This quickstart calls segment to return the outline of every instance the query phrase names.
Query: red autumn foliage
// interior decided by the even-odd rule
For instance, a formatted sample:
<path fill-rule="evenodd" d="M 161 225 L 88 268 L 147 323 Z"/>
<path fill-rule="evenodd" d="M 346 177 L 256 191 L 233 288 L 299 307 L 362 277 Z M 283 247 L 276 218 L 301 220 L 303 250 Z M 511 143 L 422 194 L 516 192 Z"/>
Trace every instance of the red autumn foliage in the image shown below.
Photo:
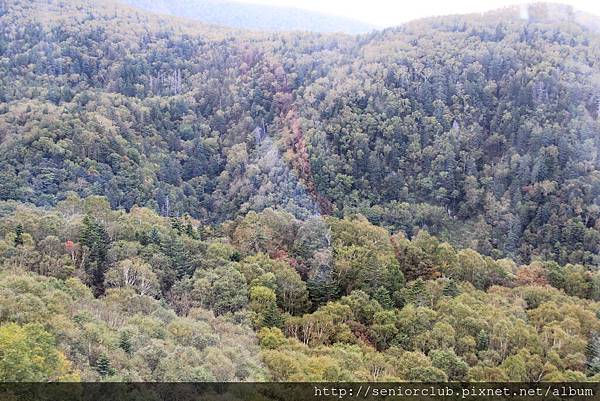
<path fill-rule="evenodd" d="M 516 275 L 517 284 L 520 286 L 533 285 L 538 285 L 543 286 L 548 285 L 545 269 L 541 266 L 535 264 L 531 264 L 533 265 L 526 266 L 519 269 Z"/>

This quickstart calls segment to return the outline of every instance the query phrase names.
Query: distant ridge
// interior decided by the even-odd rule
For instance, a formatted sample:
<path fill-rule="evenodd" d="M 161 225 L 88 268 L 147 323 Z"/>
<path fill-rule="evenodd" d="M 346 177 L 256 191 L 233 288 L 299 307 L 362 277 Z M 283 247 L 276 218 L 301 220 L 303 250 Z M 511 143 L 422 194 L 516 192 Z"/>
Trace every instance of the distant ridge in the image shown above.
<path fill-rule="evenodd" d="M 189 18 L 207 23 L 232 27 L 264 31 L 306 31 L 327 33 L 340 32 L 351 34 L 367 33 L 378 27 L 351 19 L 324 14 L 295 8 L 243 3 L 234 1 L 210 0 L 119 0 L 122 2 L 151 12 Z"/>

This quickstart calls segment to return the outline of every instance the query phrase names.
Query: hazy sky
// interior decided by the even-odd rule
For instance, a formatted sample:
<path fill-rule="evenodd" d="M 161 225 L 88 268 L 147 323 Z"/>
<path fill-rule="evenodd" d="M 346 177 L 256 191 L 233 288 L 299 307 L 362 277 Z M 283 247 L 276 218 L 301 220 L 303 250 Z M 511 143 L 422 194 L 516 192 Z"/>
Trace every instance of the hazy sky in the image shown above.
<path fill-rule="evenodd" d="M 381 27 L 394 26 L 413 19 L 430 16 L 462 13 L 481 12 L 516 4 L 529 3 L 533 1 L 521 0 L 240 0 L 244 2 L 297 7 L 357 19 Z M 557 2 L 571 5 L 580 10 L 595 14 L 600 16 L 600 0 L 565 0 Z"/>

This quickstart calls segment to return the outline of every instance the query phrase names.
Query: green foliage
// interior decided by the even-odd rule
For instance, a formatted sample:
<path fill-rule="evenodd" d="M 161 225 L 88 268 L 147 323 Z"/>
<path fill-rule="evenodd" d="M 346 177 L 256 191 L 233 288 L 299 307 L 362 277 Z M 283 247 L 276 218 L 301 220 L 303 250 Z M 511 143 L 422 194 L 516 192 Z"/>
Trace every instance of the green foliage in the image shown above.
<path fill-rule="evenodd" d="M 489 336 L 486 331 L 483 329 L 478 333 L 477 338 L 477 350 L 480 351 L 484 351 L 488 349 L 490 341 Z"/>
<path fill-rule="evenodd" d="M 247 242 L 239 244 L 241 255 L 261 251 L 269 254 L 283 242 L 287 252 L 295 245 L 304 259 L 328 237 L 287 243 L 295 228 L 254 221 L 250 211 L 286 211 L 301 219 L 334 213 L 338 216 L 361 214 L 375 224 L 412 237 L 424 228 L 460 248 L 468 246 L 489 257 L 509 256 L 522 263 L 538 259 L 577 264 L 599 265 L 600 235 L 596 225 L 600 211 L 593 200 L 600 196 L 595 157 L 580 150 L 598 147 L 597 77 L 592 66 L 600 59 L 597 36 L 583 24 L 548 18 L 556 13 L 552 5 L 531 5 L 532 22 L 521 19 L 514 8 L 476 18 L 465 16 L 427 21 L 374 33 L 363 40 L 356 37 L 258 33 L 235 35 L 225 29 L 181 22 L 99 2 L 60 5 L 37 0 L 12 6 L 2 18 L 8 28 L 0 37 L 7 62 L 0 71 L 3 107 L 0 124 L 6 135 L 0 161 L 3 185 L 0 197 L 52 207 L 74 190 L 79 196 L 106 195 L 112 208 L 147 207 L 173 219 L 175 232 L 193 238 L 195 232 L 182 215 L 214 223 L 245 216 L 246 222 L 235 221 Z M 435 273 L 412 247 L 400 264 L 408 280 Z M 353 54 L 353 69 L 341 75 L 348 54 Z M 54 43 L 53 49 L 39 54 L 36 43 Z M 66 53 L 70 60 L 96 60 L 92 63 L 61 60 Z M 173 31 L 159 27 L 177 24 Z M 554 32 L 561 32 L 561 40 L 554 40 Z M 425 48 L 428 63 L 421 65 Z"/>
<path fill-rule="evenodd" d="M 388 290 L 384 287 L 379 287 L 376 291 L 373 296 L 373 299 L 379 303 L 382 307 L 386 309 L 390 309 L 394 306 Z"/>
<path fill-rule="evenodd" d="M 189 256 L 182 240 L 176 235 L 171 234 L 163 238 L 160 242 L 161 252 L 170 259 L 170 265 L 177 278 L 189 277 L 194 273 L 194 269 L 189 258 Z"/>
<path fill-rule="evenodd" d="M 277 305 L 285 312 L 292 314 L 296 314 L 304 312 L 309 306 L 308 292 L 306 283 L 302 280 L 299 274 L 284 260 L 274 260 L 261 253 L 248 257 L 242 260 L 239 267 L 245 277 L 247 282 L 253 287 L 255 284 L 270 287 L 275 291 L 277 299 Z"/>
<path fill-rule="evenodd" d="M 39 337 L 35 342 L 56 338 L 57 363 L 36 373 L 39 380 L 79 378 L 86 380 L 229 380 L 261 379 L 294 380 L 515 380 L 566 380 L 569 374 L 596 375 L 595 334 L 600 328 L 594 290 L 596 273 L 576 264 L 564 266 L 539 261 L 521 267 L 508 260 L 495 260 L 468 249 L 458 250 L 423 232 L 411 240 L 398 236 L 395 243 L 418 251 L 413 261 L 418 265 L 421 257 L 442 277 L 424 275 L 405 283 L 395 260 L 404 260 L 387 232 L 360 218 L 337 219 L 330 216 L 325 224 L 331 225 L 331 240 L 310 248 L 296 246 L 304 241 L 304 223 L 313 231 L 315 220 L 300 221 L 289 215 L 277 215 L 270 211 L 250 216 L 256 221 L 298 228 L 284 241 L 272 239 L 264 247 L 274 254 L 252 253 L 241 230 L 207 228 L 205 242 L 172 229 L 172 221 L 147 209 L 135 209 L 128 213 L 103 208 L 101 200 L 71 200 L 72 205 L 88 205 L 77 214 L 63 205 L 61 211 L 48 211 L 11 203 L 0 205 L 7 212 L 0 221 L 0 231 L 12 242 L 17 218 L 24 230 L 24 246 L 0 245 L 0 320 L 14 329 L 44 322 L 49 337 Z M 81 263 L 92 254 L 105 263 L 104 294 L 97 294 L 91 281 L 87 286 L 73 276 L 80 274 L 73 270 L 65 277 L 55 278 L 42 268 L 46 256 L 55 258 L 57 264 Z M 311 286 L 320 277 L 327 277 L 332 290 L 324 300 L 312 297 Z M 175 275 L 178 257 L 194 270 L 192 277 Z M 146 238 L 156 237 L 159 244 L 135 234 L 131 227 L 151 233 Z M 15 363 L 29 365 L 26 353 Z M 80 238 L 87 243 L 68 243 L 67 238 Z M 171 237 L 179 245 L 164 246 Z M 266 371 L 260 367 L 258 358 L 264 359 Z M 108 232 L 113 240 L 100 241 Z"/>
<path fill-rule="evenodd" d="M 531 5 L 529 22 L 518 17 L 514 8 L 473 18 L 460 16 L 422 21 L 361 37 L 335 35 L 238 33 L 185 21 L 156 16 L 99 1 L 35 2 L 15 2 L 2 16 L 0 82 L 0 328 L 2 380 L 253 381 L 418 380 L 541 381 L 584 380 L 598 374 L 600 227 L 598 156 L 599 140 L 597 67 L 600 62 L 598 35 L 574 21 L 551 21 L 545 15 L 555 6 Z"/>
<path fill-rule="evenodd" d="M 107 252 L 110 240 L 104 227 L 93 218 L 87 215 L 83 218 L 83 228 L 80 238 L 80 242 L 83 248 L 81 257 L 83 266 L 89 277 L 89 283 L 94 288 L 94 292 L 96 296 L 104 294 L 104 279 L 107 268 Z"/>
<path fill-rule="evenodd" d="M 130 334 L 128 331 L 124 331 L 120 334 L 118 346 L 126 353 L 129 354 L 133 353 L 132 352 L 132 344 L 130 338 Z"/>
<path fill-rule="evenodd" d="M 443 371 L 444 371 L 449 381 L 464 381 L 467 379 L 468 367 L 467 363 L 455 354 L 454 350 L 434 350 L 429 355 L 433 366 Z"/>
<path fill-rule="evenodd" d="M 453 279 L 450 279 L 445 285 L 443 289 L 443 295 L 445 296 L 454 297 L 460 294 L 460 291 L 456 283 Z"/>
<path fill-rule="evenodd" d="M 96 369 L 100 375 L 100 376 L 104 377 L 114 375 L 114 371 L 111 366 L 110 362 L 108 358 L 105 354 L 101 354 L 96 362 Z"/>
<path fill-rule="evenodd" d="M 219 315 L 229 312 L 234 312 L 243 308 L 248 302 L 248 294 L 246 282 L 242 274 L 232 266 L 227 265 L 222 267 L 211 270 L 198 270 L 194 277 L 194 283 L 192 297 L 205 307 L 209 308 Z"/>
<path fill-rule="evenodd" d="M 597 335 L 592 335 L 587 344 L 586 348 L 586 352 L 587 362 L 586 360 L 587 370 L 588 374 L 593 375 L 600 373 L 600 343 L 599 339 Z"/>
<path fill-rule="evenodd" d="M 14 244 L 16 246 L 21 246 L 24 244 L 23 237 L 23 228 L 21 224 L 18 224 L 15 229 L 15 233 Z"/>
<path fill-rule="evenodd" d="M 53 336 L 49 333 L 39 324 L 28 324 L 21 326 L 14 323 L 0 325 L 0 353 L 2 357 L 0 361 L 0 380 L 4 382 L 12 382 L 16 381 L 31 382 L 50 380 L 59 380 L 67 378 L 69 366 L 65 357 L 56 347 Z"/>
<path fill-rule="evenodd" d="M 261 347 L 268 349 L 273 349 L 277 348 L 281 346 L 286 343 L 285 337 L 281 330 L 276 327 L 263 327 L 258 331 L 257 335 L 259 339 Z"/>

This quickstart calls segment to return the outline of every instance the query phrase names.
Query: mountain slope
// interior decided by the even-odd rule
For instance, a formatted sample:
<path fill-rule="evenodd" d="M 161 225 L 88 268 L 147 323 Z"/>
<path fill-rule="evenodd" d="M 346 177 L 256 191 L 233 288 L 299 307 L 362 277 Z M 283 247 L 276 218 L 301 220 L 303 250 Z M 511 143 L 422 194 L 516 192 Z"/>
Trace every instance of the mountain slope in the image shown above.
<path fill-rule="evenodd" d="M 527 9 L 526 19 L 517 7 L 486 14 L 427 19 L 363 36 L 329 34 L 248 32 L 153 14 L 105 0 L 0 0 L 0 356 L 0 381 L 302 381 L 480 381 L 484 382 L 595 381 L 600 380 L 600 147 L 599 96 L 600 37 L 567 13 L 555 20 L 555 6 L 537 5 Z"/>
<path fill-rule="evenodd" d="M 531 6 L 524 20 L 516 7 L 479 16 L 459 16 L 424 20 L 358 38 L 341 35 L 242 33 L 181 20 L 155 16 L 112 3 L 11 2 L 2 20 L 0 79 L 2 198 L 52 206 L 72 190 L 81 195 L 106 195 L 115 209 L 146 205 L 168 215 L 189 213 L 208 222 L 218 222 L 269 206 L 291 210 L 295 215 L 364 213 L 372 222 L 412 235 L 422 227 L 458 245 L 473 247 L 487 255 L 514 257 L 523 261 L 539 258 L 598 265 L 600 249 L 600 194 L 598 98 L 600 91 L 598 35 L 568 17 L 555 21 L 548 5 Z M 274 145 L 262 146 L 267 137 Z"/>
<path fill-rule="evenodd" d="M 232 27 L 268 31 L 286 31 L 341 32 L 353 34 L 371 32 L 375 27 L 355 20 L 318 13 L 294 8 L 271 6 L 219 0 L 177 0 L 165 1 L 143 0 L 122 0 L 127 4 L 138 7 L 151 12 L 189 18 L 207 23 Z"/>

